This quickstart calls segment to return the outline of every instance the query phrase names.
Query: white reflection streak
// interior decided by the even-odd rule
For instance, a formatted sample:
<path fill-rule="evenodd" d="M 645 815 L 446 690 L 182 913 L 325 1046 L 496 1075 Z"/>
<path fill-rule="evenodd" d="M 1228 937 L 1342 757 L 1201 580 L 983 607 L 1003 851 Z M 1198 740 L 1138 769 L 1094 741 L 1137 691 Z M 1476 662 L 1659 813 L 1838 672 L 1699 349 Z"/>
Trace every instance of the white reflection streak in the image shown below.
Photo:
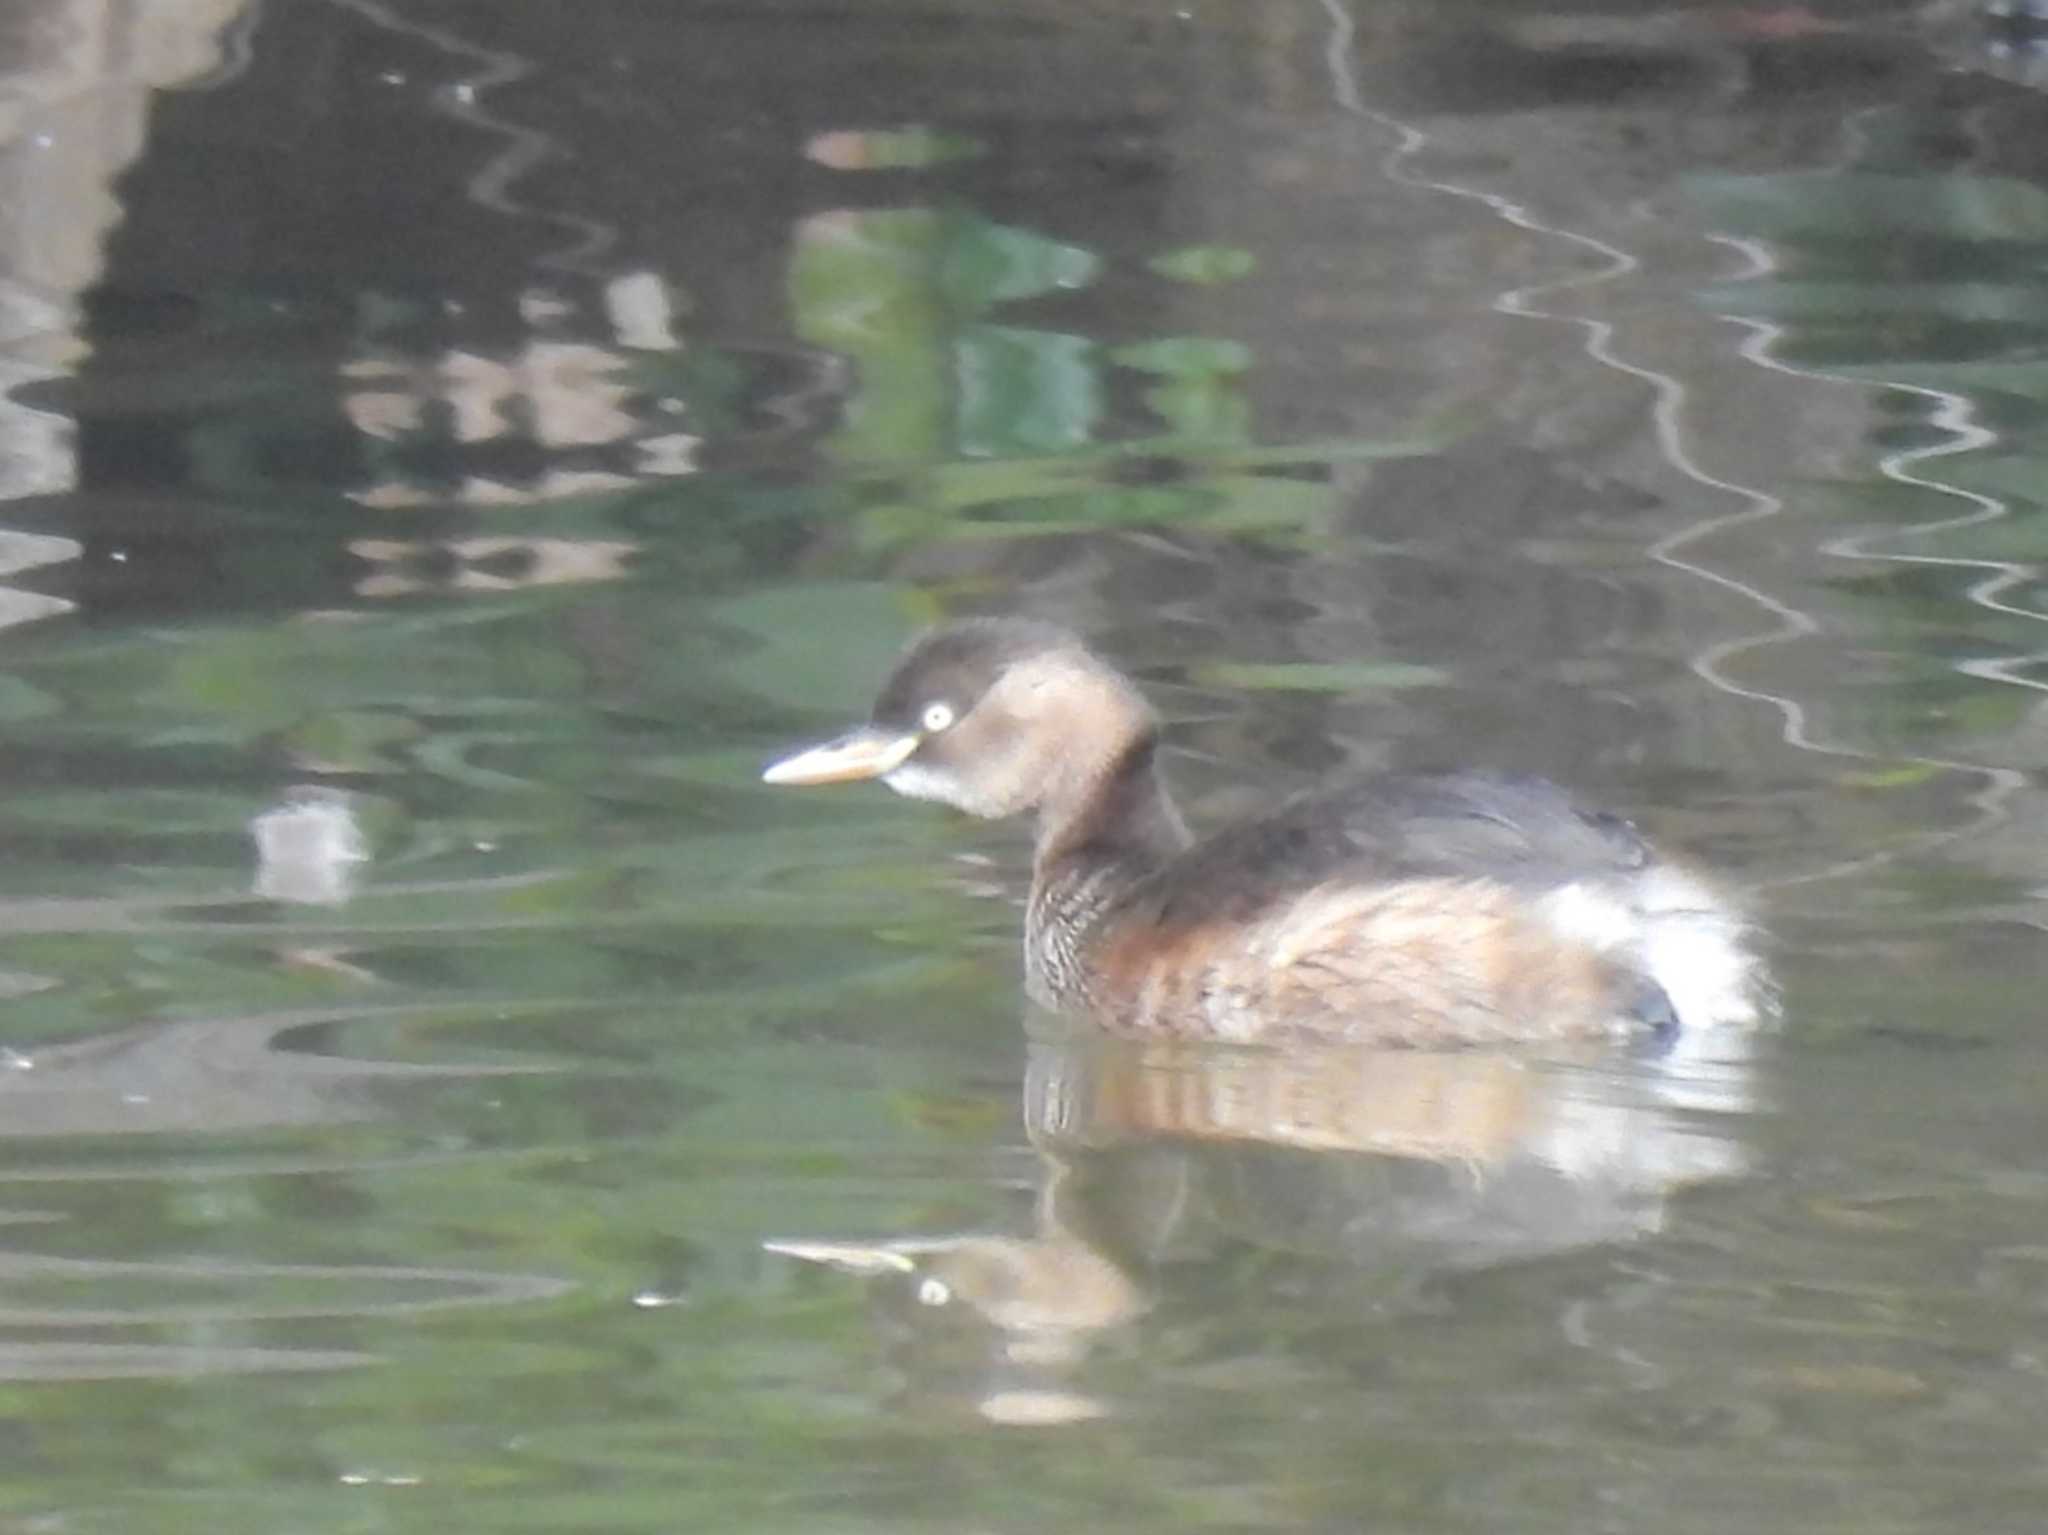
<path fill-rule="evenodd" d="M 189 91 L 215 90 L 239 80 L 254 63 L 253 39 L 262 19 L 265 0 L 248 0 L 247 8 L 235 16 L 217 36 L 218 63 L 213 69 L 182 84 L 178 89 Z"/>
<path fill-rule="evenodd" d="M 1997 442 L 1997 432 L 1975 421 L 1975 402 L 1958 393 L 1882 379 L 1881 387 L 1934 402 L 1930 424 L 1950 435 L 1938 443 L 1887 454 L 1876 467 L 1883 478 L 1924 489 L 1964 502 L 1971 510 L 1898 530 L 1890 536 L 1917 539 L 1981 525 L 2011 516 L 2011 505 L 1998 498 L 1913 471 L 1920 462 L 1984 448 Z M 2002 593 L 2035 577 L 2028 564 L 1977 557 L 1891 552 L 1869 547 L 1876 535 L 1850 535 L 1824 544 L 1821 551 L 1834 557 L 1986 572 L 1965 594 L 1968 600 L 1988 610 L 2036 623 L 2045 621 L 2042 612 L 2003 601 Z M 1784 364 L 1769 350 L 1784 332 L 1778 325 L 1723 316 L 1751 332 L 1739 351 L 1746 360 L 1779 374 L 1841 383 L 1837 376 Z M 2013 657 L 1985 657 L 1957 662 L 1954 669 L 1965 675 L 2048 692 L 2048 683 L 2014 673 L 2012 668 L 2048 659 L 2048 649 Z M 1743 251 L 1753 262 L 1752 270 L 1737 274 L 1742 280 L 1771 270 L 1771 259 L 1760 243 L 1715 233 L 1707 238 Z"/>
<path fill-rule="evenodd" d="M 1572 325 L 1584 332 L 1587 357 L 1652 388 L 1654 430 L 1666 463 L 1693 482 L 1747 503 L 1740 509 L 1694 522 L 1654 543 L 1645 552 L 1654 562 L 1747 599 L 1777 620 L 1774 628 L 1711 644 L 1687 658 L 1688 669 L 1719 693 L 1770 706 L 1780 717 L 1780 737 L 1790 747 L 1815 754 L 1864 761 L 1904 762 L 1981 778 L 1985 786 L 1968 801 L 1980 812 L 1971 821 L 1815 871 L 1763 881 L 1759 888 L 1781 888 L 1841 877 L 1968 837 L 2010 817 L 2002 803 L 2026 782 L 2018 770 L 1932 756 L 1871 751 L 1813 735 L 1806 706 L 1794 697 L 1739 683 L 1722 669 L 1736 655 L 1818 634 L 1823 626 L 1809 614 L 1738 577 L 1685 557 L 1679 552 L 1702 538 L 1781 515 L 1784 502 L 1768 492 L 1721 479 L 1693 461 L 1678 420 L 1688 393 L 1679 379 L 1620 357 L 1610 349 L 1615 327 L 1606 320 L 1538 308 L 1534 296 L 1607 283 L 1641 268 L 1635 257 L 1592 236 L 1544 223 L 1523 206 L 1500 194 L 1416 174 L 1405 165 L 1430 142 L 1419 129 L 1364 104 L 1350 62 L 1356 27 L 1343 0 L 1319 0 L 1332 24 L 1325 55 L 1338 105 L 1389 131 L 1397 142 L 1380 163 L 1388 181 L 1480 203 L 1508 224 L 1573 244 L 1604 259 L 1600 270 L 1506 291 L 1491 306 L 1496 312 Z M 1961 396 L 1917 386 L 1886 384 L 1941 402 L 1934 423 L 1956 434 L 1948 442 L 1887 455 L 1877 467 L 1885 477 L 1975 502 L 1973 511 L 1906 530 L 1912 537 L 1947 531 L 2007 515 L 2003 502 L 1908 472 L 1914 462 L 1980 447 L 1995 435 L 1970 420 L 1971 404 Z M 1994 610 L 2039 621 L 2042 615 L 1996 601 L 1998 593 L 2028 578 L 2024 567 L 1986 560 L 1872 552 L 1855 536 L 1823 545 L 1822 552 L 1839 557 L 1989 569 L 1994 573 L 1969 591 L 1970 599 Z M 1738 351 L 1746 360 L 1783 374 L 1841 383 L 1827 374 L 1785 366 L 1767 353 L 1779 331 L 1767 324 L 1724 315 L 1717 317 L 1751 332 Z M 1746 256 L 1751 265 L 1728 280 L 1750 280 L 1771 270 L 1771 259 L 1761 244 L 1719 234 L 1708 236 Z M 2009 674 L 2006 668 L 2038 658 L 1961 662 L 1958 672 L 2048 690 L 2043 684 Z"/>
<path fill-rule="evenodd" d="M 1882 387 L 1934 401 L 1931 424 L 1950 435 L 1941 442 L 1886 454 L 1876 467 L 1883 478 L 1961 500 L 1971 509 L 1899 530 L 1893 537 L 1923 538 L 2009 517 L 2010 505 L 1996 498 L 1913 471 L 1919 462 L 1975 450 L 1996 442 L 1996 433 L 1974 420 L 1974 403 L 1961 394 L 1885 380 Z M 1968 799 L 1979 814 L 1962 826 L 1932 832 L 1896 847 L 1805 874 L 1768 882 L 1778 888 L 1820 881 L 1886 863 L 1908 850 L 1925 851 L 1967 838 L 2011 817 L 2003 803 L 2026 784 L 2026 775 L 2015 769 L 1930 755 L 1890 753 L 1881 758 L 1979 777 L 1985 786 Z M 1967 599 L 1990 610 L 2040 623 L 2042 614 L 2004 602 L 1999 594 L 2031 578 L 2025 565 L 1979 558 L 1887 552 L 1868 547 L 1874 535 L 1850 535 L 1821 544 L 1821 553 L 1837 558 L 1978 570 L 1989 573 L 1965 592 Z M 1846 382 L 1842 377 L 1785 363 L 1771 352 L 1784 330 L 1771 322 L 1721 315 L 1747 333 L 1737 352 L 1748 362 L 1781 375 L 1831 383 Z M 1718 664 L 1744 651 L 1817 631 L 1817 623 L 1792 609 L 1782 610 L 1802 627 L 1777 634 L 1745 637 L 1708 648 L 1693 669 L 1713 682 Z M 1805 734 L 1803 712 L 1796 701 L 1754 692 L 1728 682 L 1726 690 L 1769 699 L 1786 712 L 1788 742 L 1820 753 L 1880 761 L 1877 754 L 1844 745 L 1814 741 Z M 2048 691 L 2041 682 L 2011 673 L 2010 667 L 2041 659 L 2043 651 L 2020 657 L 1971 659 L 1954 664 L 1960 674 Z M 1773 271 L 1775 264 L 1765 243 L 1717 233 L 1706 237 L 1741 253 L 1750 263 L 1731 280 L 1750 280 Z M 1702 535 L 1727 519 L 1676 533 L 1651 552 L 1669 564 L 1684 564 L 1660 554 Z M 1717 572 L 1698 569 L 1699 575 L 1717 580 Z M 1758 600 L 1778 606 L 1759 592 Z"/>
<path fill-rule="evenodd" d="M 1679 379 L 1618 357 L 1610 348 L 1615 326 L 1597 318 L 1542 309 L 1531 302 L 1533 296 L 1606 283 L 1641 269 L 1635 257 L 1590 235 L 1543 223 L 1525 208 L 1498 194 L 1415 174 L 1403 164 L 1428 144 L 1426 133 L 1363 104 L 1349 65 L 1353 24 L 1341 0 L 1321 0 L 1334 24 L 1327 55 L 1340 104 L 1396 134 L 1398 142 L 1381 163 L 1388 180 L 1481 203 L 1507 223 L 1579 246 L 1605 260 L 1600 270 L 1512 290 L 1499 295 L 1491 306 L 1496 312 L 1575 325 L 1585 334 L 1584 352 L 1595 362 L 1650 385 L 1654 399 L 1652 419 L 1663 458 L 1685 478 L 1748 503 L 1743 509 L 1697 522 L 1664 538 L 1647 550 L 1651 559 L 1747 598 L 1781 621 L 1775 630 L 1712 647 L 1687 661 L 1690 669 L 1715 688 L 1741 698 L 1769 703 L 1780 713 L 1785 742 L 1812 751 L 1836 751 L 1810 738 L 1803 706 L 1794 700 L 1738 685 L 1719 671 L 1715 663 L 1748 647 L 1801 637 L 1819 630 L 1815 619 L 1736 577 L 1679 557 L 1676 550 L 1710 534 L 1780 514 L 1783 502 L 1764 491 L 1726 481 L 1698 466 L 1686 448 L 1678 419 L 1687 392 Z"/>
<path fill-rule="evenodd" d="M 554 135 L 514 123 L 485 110 L 479 103 L 484 93 L 522 79 L 534 69 L 531 62 L 500 50 L 489 49 L 438 28 L 403 19 L 375 0 L 328 0 L 391 33 L 413 36 L 447 53 L 477 61 L 483 67 L 434 92 L 432 110 L 505 139 L 507 145 L 465 183 L 472 200 L 480 206 L 518 218 L 534 218 L 574 232 L 580 239 L 565 251 L 537 256 L 540 265 L 571 271 L 593 271 L 596 258 L 613 245 L 617 232 L 609 225 L 561 210 L 545 209 L 512 197 L 507 188 L 559 149 Z"/>

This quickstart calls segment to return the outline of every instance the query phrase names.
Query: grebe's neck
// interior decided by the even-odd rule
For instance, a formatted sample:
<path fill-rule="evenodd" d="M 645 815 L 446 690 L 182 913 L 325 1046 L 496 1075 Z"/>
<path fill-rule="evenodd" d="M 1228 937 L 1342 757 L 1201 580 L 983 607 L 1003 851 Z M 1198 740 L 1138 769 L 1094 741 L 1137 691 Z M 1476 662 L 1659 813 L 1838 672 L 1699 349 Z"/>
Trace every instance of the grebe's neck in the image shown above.
<path fill-rule="evenodd" d="M 1041 805 L 1025 936 L 1027 985 L 1034 999 L 1047 1007 L 1064 1008 L 1086 1004 L 1084 951 L 1099 917 L 1120 896 L 1188 847 L 1191 839 L 1158 769 L 1156 730 L 1149 723 L 1091 771 L 1075 772 L 1067 778 L 1066 791 Z"/>

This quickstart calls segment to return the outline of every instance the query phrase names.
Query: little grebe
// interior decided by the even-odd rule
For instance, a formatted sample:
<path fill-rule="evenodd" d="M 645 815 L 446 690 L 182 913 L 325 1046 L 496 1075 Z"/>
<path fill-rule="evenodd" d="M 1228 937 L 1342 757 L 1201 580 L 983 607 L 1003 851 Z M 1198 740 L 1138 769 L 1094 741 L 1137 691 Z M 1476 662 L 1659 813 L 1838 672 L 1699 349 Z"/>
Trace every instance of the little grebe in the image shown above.
<path fill-rule="evenodd" d="M 992 818 L 1037 812 L 1037 837 L 1025 932 L 1027 986 L 1034 1000 L 1121 1034 L 1245 1040 L 1298 1036 L 1423 1045 L 1547 1040 L 1756 1021 L 1766 993 L 1758 963 L 1745 947 L 1742 921 L 1700 879 L 1660 858 L 1622 818 L 1582 809 L 1548 781 L 1469 774 L 1370 778 L 1297 797 L 1272 812 L 1195 844 L 1159 776 L 1157 719 L 1133 685 L 1069 632 L 1044 623 L 1005 619 L 952 623 L 916 641 L 884 684 L 867 726 L 771 764 L 764 780 L 791 786 L 878 778 L 896 791 Z"/>

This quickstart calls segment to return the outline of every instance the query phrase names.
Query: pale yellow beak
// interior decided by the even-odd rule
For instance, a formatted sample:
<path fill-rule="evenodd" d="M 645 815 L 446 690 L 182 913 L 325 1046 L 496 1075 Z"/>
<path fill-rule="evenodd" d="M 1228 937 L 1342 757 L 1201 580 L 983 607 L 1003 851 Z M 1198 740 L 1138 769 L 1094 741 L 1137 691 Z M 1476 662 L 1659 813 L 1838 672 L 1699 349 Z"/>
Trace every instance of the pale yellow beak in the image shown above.
<path fill-rule="evenodd" d="M 920 739 L 916 734 L 896 734 L 870 727 L 863 727 L 833 741 L 818 745 L 772 763 L 761 776 L 768 784 L 806 786 L 881 778 L 899 766 L 916 750 Z"/>

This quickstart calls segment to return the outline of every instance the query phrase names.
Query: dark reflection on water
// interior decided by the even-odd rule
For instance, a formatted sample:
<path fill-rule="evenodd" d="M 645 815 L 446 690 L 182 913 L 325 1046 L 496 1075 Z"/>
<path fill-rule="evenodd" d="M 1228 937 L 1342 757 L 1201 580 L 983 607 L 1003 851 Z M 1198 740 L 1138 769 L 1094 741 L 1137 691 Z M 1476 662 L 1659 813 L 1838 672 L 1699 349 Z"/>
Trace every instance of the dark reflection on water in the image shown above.
<path fill-rule="evenodd" d="M 896 3 L 515 6 L 394 0 L 128 9 L 22 0 L 0 24 L 0 1251 L 5 1520 L 77 1530 L 757 1526 L 2033 1531 L 2043 1502 L 2042 991 L 2040 363 L 2048 199 L 2040 21 L 2024 7 L 1932 4 Z M 1775 934 L 1787 1024 L 1748 1053 L 1581 1060 L 1137 1050 L 1020 1029 L 1014 959 L 1020 842 L 874 794 L 792 801 L 753 782 L 765 754 L 844 718 L 919 622 L 968 611 L 1026 612 L 1081 627 L 1162 705 L 1177 788 L 1207 826 L 1342 766 L 1485 765 L 1562 777 L 1743 884 Z"/>

